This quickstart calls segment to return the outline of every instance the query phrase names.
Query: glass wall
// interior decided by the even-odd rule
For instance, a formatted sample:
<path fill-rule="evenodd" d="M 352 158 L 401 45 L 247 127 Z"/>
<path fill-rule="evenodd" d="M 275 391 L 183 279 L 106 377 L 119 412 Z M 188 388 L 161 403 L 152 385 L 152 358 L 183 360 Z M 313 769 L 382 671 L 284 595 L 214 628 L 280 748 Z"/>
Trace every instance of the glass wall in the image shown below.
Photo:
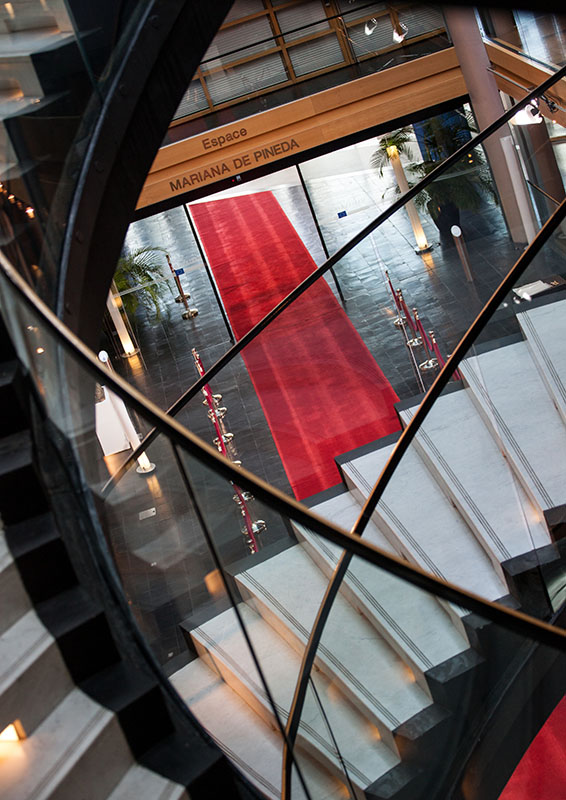
<path fill-rule="evenodd" d="M 242 118 L 256 111 L 288 102 L 289 96 L 279 90 L 310 78 L 371 62 L 371 72 L 448 46 L 441 10 L 433 6 L 418 6 L 408 3 L 391 6 L 384 3 L 350 2 L 324 2 L 317 0 L 286 2 L 239 0 L 233 6 L 222 27 L 211 44 L 175 115 L 175 120 L 196 117 L 230 106 L 229 120 Z M 324 82 L 316 81 L 309 90 L 306 83 L 298 96 L 305 96 L 326 88 Z M 341 76 L 330 77 L 328 86 L 352 80 L 352 71 L 347 71 Z M 243 102 L 255 99 L 257 104 L 249 106 Z M 269 96 L 277 88 L 279 95 Z M 368 73 L 364 69 L 355 76 Z M 174 129 L 169 135 L 177 138 Z"/>

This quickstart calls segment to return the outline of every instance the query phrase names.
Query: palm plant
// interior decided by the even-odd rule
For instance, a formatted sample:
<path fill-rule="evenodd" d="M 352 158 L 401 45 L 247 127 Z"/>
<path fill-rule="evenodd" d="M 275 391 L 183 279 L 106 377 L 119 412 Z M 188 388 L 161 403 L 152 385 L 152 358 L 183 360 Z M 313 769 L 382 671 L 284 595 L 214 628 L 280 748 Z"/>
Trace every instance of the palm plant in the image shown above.
<path fill-rule="evenodd" d="M 413 200 L 418 209 L 427 211 L 442 233 L 448 233 L 451 226 L 459 221 L 459 210 L 479 211 L 486 196 L 497 203 L 497 197 L 485 158 L 480 151 L 471 149 L 469 154 L 420 192 Z M 411 180 L 407 181 L 411 186 L 427 175 L 445 159 L 470 139 L 470 134 L 476 131 L 471 115 L 461 112 L 457 117 L 450 121 L 436 117 L 427 121 L 423 127 L 424 135 L 423 146 L 429 157 L 419 163 L 410 163 L 406 168 Z M 378 150 L 371 156 L 370 163 L 382 176 L 384 166 L 390 162 L 395 146 L 399 153 L 409 154 L 408 144 L 412 138 L 412 127 L 404 127 L 382 138 Z"/>
<path fill-rule="evenodd" d="M 159 319 L 163 308 L 164 294 L 168 291 L 172 291 L 167 281 L 160 280 L 163 276 L 161 265 L 163 260 L 159 254 L 168 252 L 164 248 L 147 246 L 131 251 L 124 249 L 118 262 L 114 277 L 114 281 L 118 292 L 122 293 L 122 302 L 129 317 L 133 319 L 137 310 L 142 306 L 155 319 Z"/>
<path fill-rule="evenodd" d="M 459 223 L 460 210 L 477 212 L 481 209 L 484 199 L 488 198 L 497 204 L 498 200 L 487 163 L 480 149 L 471 147 L 469 152 L 464 156 L 450 169 L 422 190 L 415 199 L 417 206 L 426 209 L 442 233 L 449 233 L 451 225 Z M 408 173 L 415 178 L 415 182 L 427 175 L 447 157 L 457 150 L 470 139 L 470 134 L 476 130 L 470 116 L 462 114 L 452 123 L 433 118 L 424 125 L 424 145 L 430 157 L 419 163 L 408 166 Z"/>
<path fill-rule="evenodd" d="M 406 126 L 381 137 L 378 148 L 370 158 L 370 166 L 379 172 L 380 177 L 383 177 L 383 168 L 391 162 L 391 153 L 396 151 L 399 155 L 411 155 L 411 150 L 408 143 L 415 140 L 411 126 Z"/>

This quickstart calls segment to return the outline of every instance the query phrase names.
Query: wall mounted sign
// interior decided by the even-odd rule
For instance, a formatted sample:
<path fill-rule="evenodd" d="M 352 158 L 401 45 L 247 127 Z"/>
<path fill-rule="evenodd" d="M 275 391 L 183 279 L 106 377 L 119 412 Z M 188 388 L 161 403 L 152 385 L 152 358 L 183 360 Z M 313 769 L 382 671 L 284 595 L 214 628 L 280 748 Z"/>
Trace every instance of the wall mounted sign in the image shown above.
<path fill-rule="evenodd" d="M 295 137 L 288 140 L 284 140 L 273 145 L 260 148 L 250 153 L 246 153 L 241 156 L 214 164 L 201 170 L 196 170 L 190 173 L 169 181 L 170 191 L 174 193 L 205 183 L 209 183 L 215 178 L 220 178 L 227 174 L 236 174 L 271 159 L 275 159 L 295 149 L 299 149 L 299 145 Z"/>
<path fill-rule="evenodd" d="M 346 137 L 416 112 L 465 95 L 466 89 L 454 50 L 450 47 L 443 50 L 256 114 L 239 123 L 234 123 L 161 147 L 153 164 L 138 202 L 138 208 L 150 206 L 227 179 L 239 180 L 241 174 L 284 158 L 311 150 L 329 142 L 338 142 Z"/>

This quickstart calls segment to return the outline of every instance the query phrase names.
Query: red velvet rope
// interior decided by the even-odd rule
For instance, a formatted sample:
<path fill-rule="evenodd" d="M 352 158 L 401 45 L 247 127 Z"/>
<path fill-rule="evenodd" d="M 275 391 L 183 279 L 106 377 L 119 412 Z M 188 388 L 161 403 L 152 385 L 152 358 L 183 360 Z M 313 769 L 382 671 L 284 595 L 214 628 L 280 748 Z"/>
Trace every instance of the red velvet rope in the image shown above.
<path fill-rule="evenodd" d="M 202 392 L 212 413 L 212 421 L 217 435 L 219 451 L 226 457 L 229 457 L 225 444 L 210 386 L 206 384 L 202 387 Z M 257 543 L 253 530 L 252 523 L 246 501 L 241 490 L 236 484 L 232 484 L 238 498 L 244 519 L 248 535 L 252 542 L 253 546 L 253 552 L 258 552 Z M 198 373 L 202 376 L 205 372 L 202 362 L 198 353 L 193 349 L 193 355 Z"/>
<path fill-rule="evenodd" d="M 390 278 L 388 273 L 386 273 L 389 286 L 392 295 L 395 303 L 396 308 L 399 314 L 401 314 L 401 309 L 399 304 L 399 300 L 397 296 L 397 294 L 393 286 Z"/>
<path fill-rule="evenodd" d="M 401 296 L 399 299 L 400 305 L 401 303 L 402 312 L 405 316 L 407 322 L 409 326 L 415 334 L 419 334 L 418 328 L 416 327 L 411 314 L 409 310 L 403 297 Z"/>
<path fill-rule="evenodd" d="M 423 344 L 428 353 L 432 353 L 432 346 L 421 321 L 420 318 L 416 318 L 417 332 L 421 335 Z"/>

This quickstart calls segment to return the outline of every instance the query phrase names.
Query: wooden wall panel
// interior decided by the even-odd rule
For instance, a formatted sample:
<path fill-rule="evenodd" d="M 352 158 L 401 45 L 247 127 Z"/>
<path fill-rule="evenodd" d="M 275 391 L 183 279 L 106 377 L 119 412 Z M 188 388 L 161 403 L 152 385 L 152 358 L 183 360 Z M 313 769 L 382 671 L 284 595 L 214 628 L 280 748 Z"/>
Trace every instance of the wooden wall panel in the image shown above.
<path fill-rule="evenodd" d="M 141 208 L 248 170 L 344 137 L 465 94 L 466 89 L 453 47 L 316 94 L 245 119 L 161 148 L 150 171 L 137 206 Z"/>
<path fill-rule="evenodd" d="M 533 62 L 526 58 L 494 43 L 486 43 L 486 47 L 490 61 L 494 70 L 499 74 L 495 76 L 499 89 L 508 95 L 518 100 L 524 97 L 528 93 L 514 84 L 518 83 L 530 89 L 539 84 L 552 74 L 552 70 L 546 68 Z M 561 79 L 546 93 L 549 98 L 553 100 L 561 107 L 566 107 L 566 79 Z M 566 112 L 558 110 L 551 112 L 545 102 L 540 102 L 539 107 L 542 114 L 566 128 Z M 511 81 L 505 80 L 507 76 Z"/>

